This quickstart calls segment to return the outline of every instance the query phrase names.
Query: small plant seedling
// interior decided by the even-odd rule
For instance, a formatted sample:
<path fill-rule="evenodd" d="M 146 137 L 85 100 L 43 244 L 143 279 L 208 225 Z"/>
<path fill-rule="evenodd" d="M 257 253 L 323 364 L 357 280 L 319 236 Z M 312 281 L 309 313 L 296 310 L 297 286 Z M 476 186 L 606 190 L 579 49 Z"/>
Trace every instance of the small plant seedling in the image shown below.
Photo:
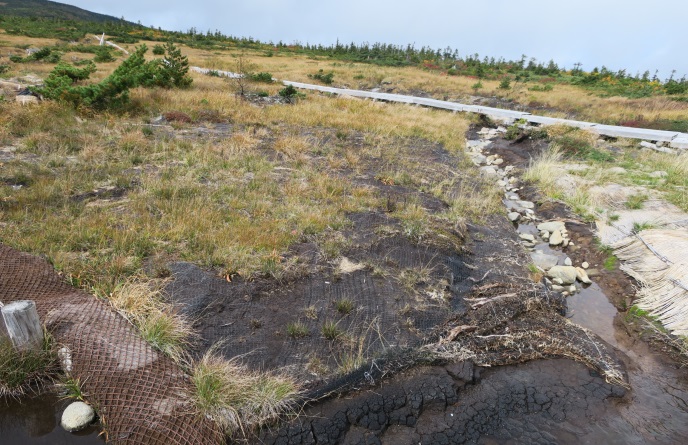
<path fill-rule="evenodd" d="M 317 308 L 313 305 L 310 306 L 305 308 L 304 311 L 306 317 L 314 320 L 318 318 L 318 312 Z"/>
<path fill-rule="evenodd" d="M 632 232 L 634 233 L 638 233 L 644 230 L 648 230 L 653 228 L 656 226 L 650 222 L 645 221 L 647 222 L 634 222 L 633 225 Z"/>
<path fill-rule="evenodd" d="M 616 256 L 612 255 L 609 255 L 605 260 L 603 265 L 606 270 L 614 270 L 618 260 Z"/>
<path fill-rule="evenodd" d="M 300 322 L 294 322 L 287 325 L 287 332 L 290 337 L 295 338 L 302 338 L 308 335 L 309 333 L 307 326 Z"/>
<path fill-rule="evenodd" d="M 640 194 L 635 194 L 628 197 L 625 203 L 626 208 L 634 210 L 641 209 L 648 198 L 647 194 L 638 193 Z"/>
<path fill-rule="evenodd" d="M 81 401 L 85 401 L 85 395 L 80 387 L 82 386 L 79 378 L 75 378 L 69 377 L 64 380 L 58 385 L 62 391 L 62 399 L 69 399 Z"/>
<path fill-rule="evenodd" d="M 339 328 L 335 322 L 331 321 L 328 321 L 323 324 L 322 329 L 322 334 L 326 339 L 331 340 L 335 340 L 340 337 L 343 333 Z"/>
<path fill-rule="evenodd" d="M 336 311 L 343 315 L 347 315 L 353 311 L 354 307 L 354 302 L 349 299 L 342 299 L 335 302 Z"/>

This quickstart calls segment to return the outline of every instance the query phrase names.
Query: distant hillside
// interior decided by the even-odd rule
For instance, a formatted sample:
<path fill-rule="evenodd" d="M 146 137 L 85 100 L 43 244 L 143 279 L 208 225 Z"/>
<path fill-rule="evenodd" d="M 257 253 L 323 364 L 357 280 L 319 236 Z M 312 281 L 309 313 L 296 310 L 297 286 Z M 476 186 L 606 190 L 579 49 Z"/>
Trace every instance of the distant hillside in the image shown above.
<path fill-rule="evenodd" d="M 119 21 L 120 19 L 116 17 L 95 13 L 73 6 L 46 0 L 0 0 L 0 15 L 5 15 L 31 17 L 49 18 L 67 20 L 75 20 L 95 22 L 108 22 Z"/>

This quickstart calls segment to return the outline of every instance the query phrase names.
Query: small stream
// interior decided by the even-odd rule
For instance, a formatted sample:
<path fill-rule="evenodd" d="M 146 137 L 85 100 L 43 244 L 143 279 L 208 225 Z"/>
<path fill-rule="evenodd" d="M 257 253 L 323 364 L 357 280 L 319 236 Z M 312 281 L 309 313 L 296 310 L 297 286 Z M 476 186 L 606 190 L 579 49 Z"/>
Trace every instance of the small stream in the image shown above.
<path fill-rule="evenodd" d="M 91 426 L 83 431 L 75 433 L 69 433 L 60 426 L 60 418 L 64 408 L 71 402 L 60 399 L 54 395 L 46 394 L 35 397 L 25 397 L 20 400 L 9 398 L 0 398 L 0 445 L 101 445 L 105 443 L 104 437 L 99 436 L 100 430 L 97 426 Z"/>
<path fill-rule="evenodd" d="M 616 437 L 611 441 L 608 430 L 594 429 L 586 436 L 584 442 L 613 443 L 677 443 L 676 438 L 683 437 L 688 444 L 688 388 L 675 368 L 659 361 L 656 355 L 641 341 L 632 338 L 614 323 L 615 317 L 623 316 L 609 300 L 597 283 L 588 285 L 576 284 L 577 292 L 567 297 L 567 318 L 597 335 L 626 357 L 628 379 L 632 389 L 629 403 L 619 404 L 622 419 L 612 419 L 611 426 Z M 538 242 L 533 249 L 559 257 L 559 264 L 563 264 L 568 255 L 560 250 L 551 248 L 548 243 Z M 519 233 L 537 234 L 537 229 L 534 224 L 520 224 L 517 229 Z M 582 443 L 583 437 L 578 437 L 571 443 Z"/>

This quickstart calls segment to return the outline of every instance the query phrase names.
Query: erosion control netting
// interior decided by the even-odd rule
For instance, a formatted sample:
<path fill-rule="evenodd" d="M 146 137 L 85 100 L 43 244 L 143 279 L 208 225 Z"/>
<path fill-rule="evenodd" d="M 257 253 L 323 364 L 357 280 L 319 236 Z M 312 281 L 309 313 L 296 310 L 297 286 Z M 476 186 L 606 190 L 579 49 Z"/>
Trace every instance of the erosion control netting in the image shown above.
<path fill-rule="evenodd" d="M 493 251 L 472 255 L 461 247 L 461 235 L 455 230 L 430 229 L 419 242 L 408 236 L 400 223 L 388 214 L 378 213 L 350 215 L 353 227 L 345 234 L 349 245 L 336 260 L 326 261 L 313 245 L 313 252 L 301 251 L 299 257 L 310 259 L 309 270 L 319 271 L 281 282 L 273 279 L 231 283 L 212 276 L 187 262 L 170 265 L 174 278 L 167 289 L 168 295 L 194 319 L 204 341 L 199 353 L 220 341 L 225 357 L 238 359 L 252 369 L 284 372 L 306 386 L 305 399 L 309 400 L 379 382 L 380 378 L 415 365 L 468 359 L 485 366 L 506 364 L 553 356 L 569 357 L 583 362 L 596 369 L 611 381 L 624 384 L 620 365 L 596 337 L 564 319 L 565 303 L 561 296 L 552 296 L 542 286 L 505 284 L 517 282 L 498 269 L 506 267 L 507 258 L 494 248 L 504 250 L 503 239 L 483 248 Z M 323 327 L 334 323 L 339 333 L 336 338 L 328 338 Z M 352 301 L 351 312 L 339 310 L 338 301 Z M 289 329 L 297 324 L 303 327 L 300 335 L 294 335 Z M 485 264 L 491 264 L 491 274 L 485 274 Z"/>
<path fill-rule="evenodd" d="M 307 245 L 300 253 L 300 258 L 309 263 L 303 266 L 311 272 L 285 282 L 273 279 L 231 283 L 212 276 L 188 263 L 170 264 L 174 279 L 167 289 L 168 295 L 194 319 L 204 341 L 203 350 L 218 342 L 222 344 L 221 351 L 228 358 L 240 356 L 243 363 L 254 369 L 282 370 L 313 389 L 321 387 L 334 376 L 348 373 L 383 351 L 422 344 L 433 329 L 449 317 L 456 294 L 452 283 L 465 281 L 470 271 L 463 265 L 459 233 L 445 232 L 442 243 L 428 239 L 423 242 L 415 242 L 402 233 L 398 221 L 384 213 L 351 215 L 353 227 L 347 234 L 348 244 L 357 246 L 343 252 L 343 257 L 327 261 L 314 245 Z M 299 326 L 301 331 L 295 334 L 293 326 Z M 333 332 L 325 332 L 329 325 Z"/>
<path fill-rule="evenodd" d="M 72 377 L 78 379 L 86 399 L 95 406 L 106 429 L 108 442 L 120 444 L 215 444 L 221 442 L 221 437 L 209 421 L 195 415 L 189 404 L 190 382 L 177 365 L 167 357 L 157 352 L 140 337 L 133 326 L 106 303 L 65 283 L 44 260 L 0 245 L 0 297 L 4 303 L 26 299 L 35 300 L 41 320 L 59 345 L 70 348 L 72 361 Z"/>

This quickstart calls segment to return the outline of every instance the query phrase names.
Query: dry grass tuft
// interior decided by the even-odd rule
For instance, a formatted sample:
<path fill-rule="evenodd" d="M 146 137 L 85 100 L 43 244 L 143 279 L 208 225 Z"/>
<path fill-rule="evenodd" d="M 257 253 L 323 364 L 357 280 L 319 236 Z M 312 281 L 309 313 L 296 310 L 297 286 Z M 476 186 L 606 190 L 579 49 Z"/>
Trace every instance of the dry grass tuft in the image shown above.
<path fill-rule="evenodd" d="M 137 281 L 129 281 L 116 288 L 110 296 L 109 301 L 114 308 L 138 328 L 143 338 L 153 346 L 179 363 L 183 361 L 186 347 L 195 335 L 189 320 L 174 311 L 171 305 L 164 302 L 161 291 L 162 283 L 149 283 Z"/>
<path fill-rule="evenodd" d="M 531 161 L 528 169 L 524 172 L 523 179 L 527 181 L 532 181 L 537 183 L 542 191 L 548 196 L 555 196 L 559 190 L 556 181 L 558 172 L 562 164 L 563 154 L 559 148 L 555 145 L 551 145 L 548 149 L 542 152 L 540 156 Z"/>
<path fill-rule="evenodd" d="M 199 414 L 209 417 L 219 425 L 227 435 L 231 436 L 240 432 L 245 434 L 291 413 L 294 408 L 293 403 L 299 394 L 299 388 L 295 382 L 281 375 L 256 372 L 248 369 L 235 360 L 227 360 L 218 355 L 217 346 L 212 348 L 199 360 L 191 364 L 192 380 L 195 390 L 191 397 Z"/>

